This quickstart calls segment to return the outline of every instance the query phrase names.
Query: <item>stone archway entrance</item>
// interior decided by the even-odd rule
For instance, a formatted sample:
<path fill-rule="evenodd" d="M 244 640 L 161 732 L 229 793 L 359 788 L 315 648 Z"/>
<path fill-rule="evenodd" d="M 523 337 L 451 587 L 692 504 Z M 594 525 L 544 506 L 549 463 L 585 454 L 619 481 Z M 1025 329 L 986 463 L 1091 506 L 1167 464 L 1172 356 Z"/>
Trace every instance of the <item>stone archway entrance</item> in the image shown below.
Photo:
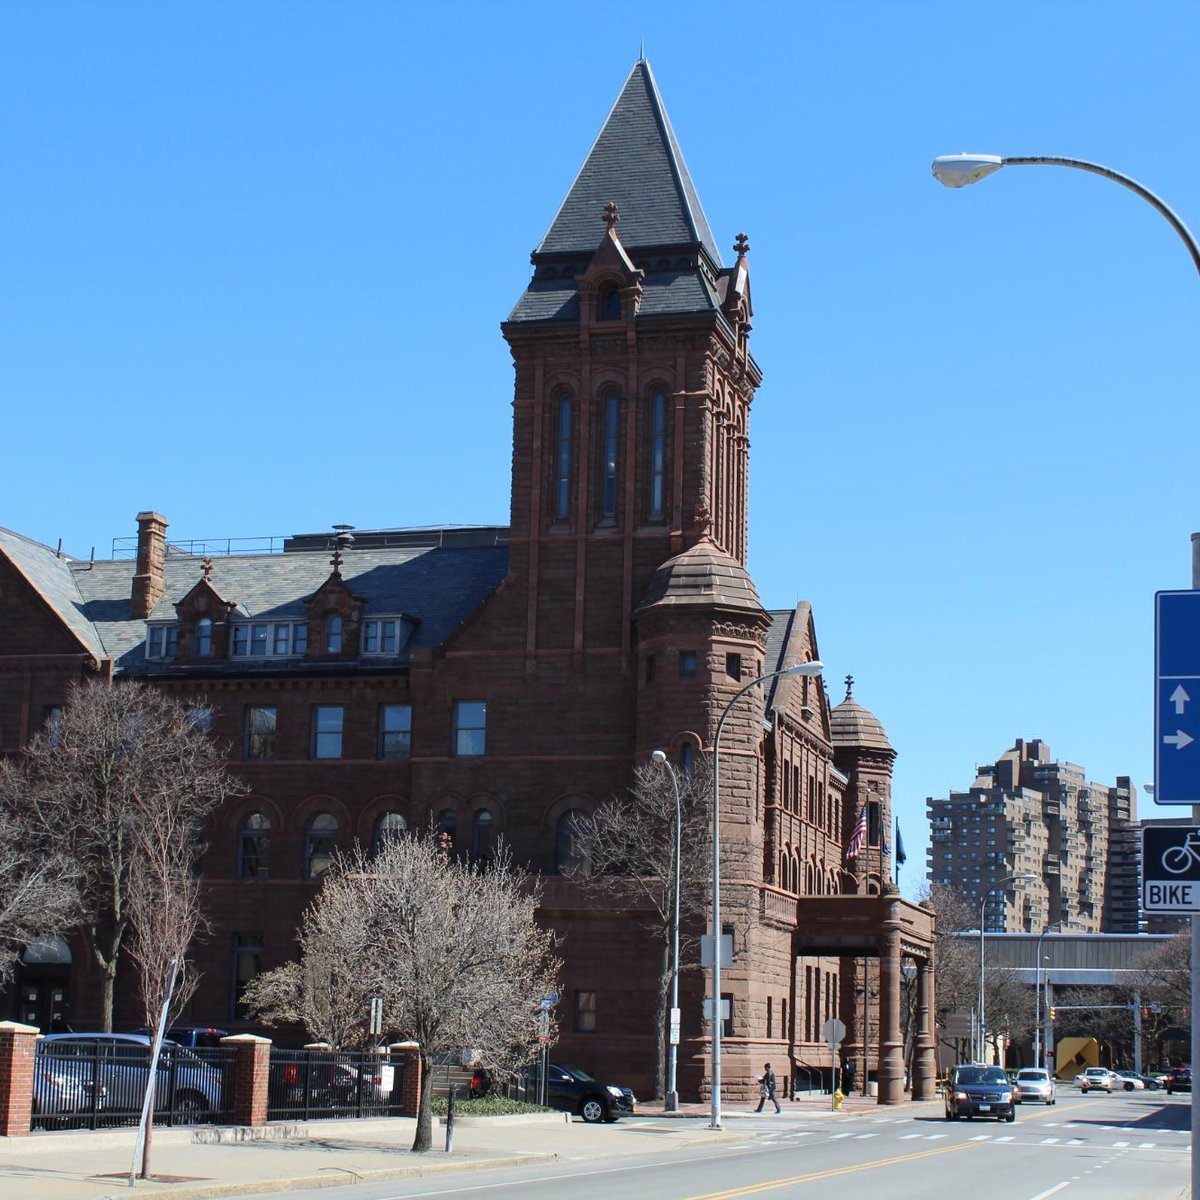
<path fill-rule="evenodd" d="M 879 1104 L 897 1104 L 904 1100 L 905 1062 L 901 1017 L 902 965 L 906 959 L 915 966 L 915 1002 L 912 1021 L 912 1099 L 934 1100 L 936 1072 L 934 1027 L 935 995 L 933 956 L 935 925 L 933 912 L 892 892 L 879 895 L 837 895 L 801 897 L 797 903 L 797 928 L 792 937 L 793 955 L 878 959 L 878 1017 L 875 1068 Z M 861 1000 L 852 986 L 841 992 L 842 1019 L 853 1033 L 863 1030 L 873 996 L 869 988 Z"/>

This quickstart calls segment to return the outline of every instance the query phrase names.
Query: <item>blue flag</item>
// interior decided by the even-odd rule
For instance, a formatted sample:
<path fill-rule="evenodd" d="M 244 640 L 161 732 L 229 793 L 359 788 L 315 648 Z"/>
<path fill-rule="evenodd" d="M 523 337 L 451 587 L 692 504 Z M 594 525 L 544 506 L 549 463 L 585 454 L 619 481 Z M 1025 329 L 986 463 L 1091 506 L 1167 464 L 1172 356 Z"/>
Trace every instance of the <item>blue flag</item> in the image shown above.
<path fill-rule="evenodd" d="M 899 824 L 897 820 L 895 828 L 896 847 L 895 860 L 898 865 L 906 863 L 906 855 Z"/>

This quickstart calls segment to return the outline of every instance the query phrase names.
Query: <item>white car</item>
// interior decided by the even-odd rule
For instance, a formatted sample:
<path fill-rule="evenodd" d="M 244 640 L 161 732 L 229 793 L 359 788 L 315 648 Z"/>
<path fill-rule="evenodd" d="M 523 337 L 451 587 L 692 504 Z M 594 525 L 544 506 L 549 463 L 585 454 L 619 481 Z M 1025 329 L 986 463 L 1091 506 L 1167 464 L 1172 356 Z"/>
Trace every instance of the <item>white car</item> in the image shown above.
<path fill-rule="evenodd" d="M 1124 1081 L 1113 1072 L 1106 1068 L 1100 1067 L 1088 1067 L 1077 1076 L 1077 1081 L 1082 1093 L 1099 1090 L 1109 1093 L 1123 1086 Z"/>
<path fill-rule="evenodd" d="M 1055 1081 L 1046 1068 L 1022 1068 L 1016 1073 L 1015 1086 L 1022 1102 L 1029 1101 L 1040 1101 L 1050 1106 L 1056 1103 Z"/>
<path fill-rule="evenodd" d="M 1132 1070 L 1116 1072 L 1122 1088 L 1127 1091 L 1140 1090 L 1145 1090 L 1146 1084 L 1142 1076 Z"/>

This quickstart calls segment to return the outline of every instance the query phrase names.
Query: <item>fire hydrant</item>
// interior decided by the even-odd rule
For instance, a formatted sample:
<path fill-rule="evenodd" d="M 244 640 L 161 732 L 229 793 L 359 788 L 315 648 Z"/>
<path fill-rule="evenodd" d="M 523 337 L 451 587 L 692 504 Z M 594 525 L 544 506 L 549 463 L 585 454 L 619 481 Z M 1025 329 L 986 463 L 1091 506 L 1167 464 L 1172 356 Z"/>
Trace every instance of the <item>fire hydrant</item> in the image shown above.
<path fill-rule="evenodd" d="M 834 1091 L 832 1097 L 832 1107 L 834 1111 L 840 1111 L 845 1097 L 840 1088 Z"/>

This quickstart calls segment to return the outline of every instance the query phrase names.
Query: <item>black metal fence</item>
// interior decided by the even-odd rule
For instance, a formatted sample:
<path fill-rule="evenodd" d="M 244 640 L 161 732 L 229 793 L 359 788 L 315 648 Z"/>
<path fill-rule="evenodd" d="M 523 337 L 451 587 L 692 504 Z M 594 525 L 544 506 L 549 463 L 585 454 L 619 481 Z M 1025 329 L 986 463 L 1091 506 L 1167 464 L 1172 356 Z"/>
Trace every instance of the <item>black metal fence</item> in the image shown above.
<path fill-rule="evenodd" d="M 38 1042 L 35 1059 L 32 1116 L 34 1129 L 96 1129 L 138 1123 L 149 1073 L 150 1044 L 102 1037 L 88 1038 L 53 1036 Z M 235 1051 L 225 1048 L 197 1049 L 163 1046 L 155 1076 L 154 1124 L 183 1125 L 202 1123 L 231 1123 Z"/>
<path fill-rule="evenodd" d="M 291 1050 L 272 1047 L 269 1066 L 267 1116 L 269 1120 L 339 1117 L 389 1116 L 402 1115 L 403 1064 L 383 1053 L 316 1050 Z"/>

